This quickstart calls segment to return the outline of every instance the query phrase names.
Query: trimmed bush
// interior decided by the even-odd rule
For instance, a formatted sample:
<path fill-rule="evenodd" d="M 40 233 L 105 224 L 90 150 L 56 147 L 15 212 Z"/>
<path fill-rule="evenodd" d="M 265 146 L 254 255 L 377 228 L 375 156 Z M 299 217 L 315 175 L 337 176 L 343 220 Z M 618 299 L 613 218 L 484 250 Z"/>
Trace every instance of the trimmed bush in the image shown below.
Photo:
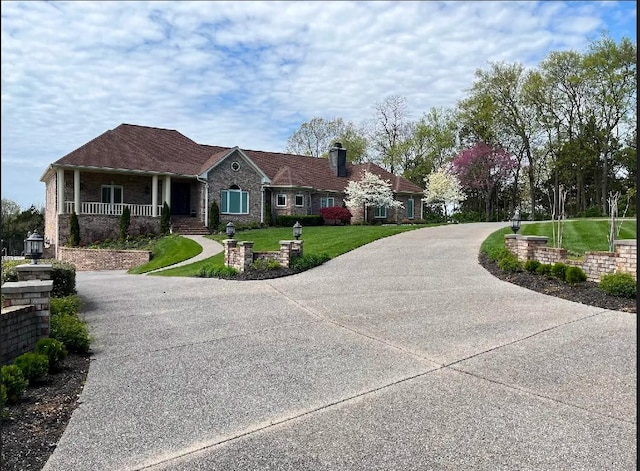
<path fill-rule="evenodd" d="M 239 273 L 235 268 L 225 266 L 221 267 L 211 267 L 205 266 L 200 270 L 199 277 L 206 278 L 218 278 L 227 279 L 234 278 Z"/>
<path fill-rule="evenodd" d="M 335 207 L 328 207 L 320 209 L 320 213 L 322 217 L 326 220 L 333 221 L 334 225 L 337 224 L 338 221 L 343 224 L 348 224 L 352 218 L 352 214 L 347 207 L 333 206 Z"/>
<path fill-rule="evenodd" d="M 216 200 L 213 200 L 210 206 L 209 215 L 209 232 L 216 232 L 219 230 L 220 222 L 220 212 L 218 204 Z"/>
<path fill-rule="evenodd" d="M 69 222 L 70 225 L 69 230 L 69 238 L 68 242 L 69 246 L 74 247 L 78 247 L 80 243 L 80 232 L 79 221 L 76 212 L 72 211 Z"/>
<path fill-rule="evenodd" d="M 535 260 L 527 260 L 524 265 L 524 269 L 528 272 L 533 273 L 535 273 L 537 269 L 541 264 L 539 261 Z"/>
<path fill-rule="evenodd" d="M 39 353 L 29 352 L 19 356 L 14 360 L 14 364 L 19 367 L 22 372 L 25 379 L 30 383 L 31 383 L 41 380 L 47 373 L 49 369 L 49 362 L 47 356 Z"/>
<path fill-rule="evenodd" d="M 63 343 L 68 352 L 86 353 L 89 349 L 92 339 L 88 332 L 86 324 L 76 316 L 72 315 L 63 314 L 51 317 L 51 328 L 50 337 L 58 340 Z"/>
<path fill-rule="evenodd" d="M 119 224 L 119 240 L 124 240 L 128 237 L 129 233 L 129 229 L 131 220 L 131 214 L 130 207 L 126 204 L 123 208 L 122 213 L 120 217 Z"/>
<path fill-rule="evenodd" d="M 572 266 L 567 266 L 565 273 L 565 281 L 571 284 L 574 284 L 584 282 L 587 280 L 587 276 L 585 272 L 580 267 Z"/>
<path fill-rule="evenodd" d="M 254 261 L 251 266 L 252 269 L 259 270 L 275 270 L 281 268 L 281 264 L 277 260 L 267 259 L 260 259 Z"/>
<path fill-rule="evenodd" d="M 35 352 L 47 356 L 49 363 L 49 373 L 53 373 L 60 371 L 62 363 L 67 356 L 68 353 L 63 343 L 58 340 L 51 338 L 43 338 L 38 341 L 35 346 Z"/>
<path fill-rule="evenodd" d="M 544 276 L 551 276 L 551 271 L 552 265 L 548 264 L 541 264 L 535 269 L 536 274 Z"/>
<path fill-rule="evenodd" d="M 550 272 L 552 276 L 559 279 L 563 281 L 565 280 L 565 275 L 567 267 L 568 266 L 560 262 L 555 262 L 551 267 L 551 268 Z"/>
<path fill-rule="evenodd" d="M 296 222 L 300 222 L 301 226 L 320 226 L 324 224 L 324 218 L 320 215 L 283 215 L 277 217 L 276 225 L 282 227 L 292 227 Z"/>
<path fill-rule="evenodd" d="M 55 260 L 52 264 L 53 265 L 51 274 L 51 278 L 53 282 L 53 287 L 51 293 L 51 298 L 62 297 L 73 295 L 76 293 L 76 269 L 74 265 L 68 262 Z"/>
<path fill-rule="evenodd" d="M 514 254 L 507 250 L 507 253 L 503 253 L 501 257 L 497 261 L 497 266 L 501 271 L 509 273 L 513 273 L 522 271 L 522 265 L 521 263 Z"/>
<path fill-rule="evenodd" d="M 160 222 L 160 232 L 162 236 L 168 235 L 170 231 L 171 221 L 171 217 L 170 208 L 166 201 L 164 202 Z"/>
<path fill-rule="evenodd" d="M 290 262 L 290 268 L 298 270 L 306 270 L 320 265 L 331 259 L 327 254 L 304 254 L 304 255 L 292 258 Z"/>
<path fill-rule="evenodd" d="M 52 317 L 60 315 L 77 315 L 81 309 L 82 303 L 81 299 L 76 295 L 72 295 L 64 297 L 56 298 L 51 298 L 50 303 L 50 311 Z"/>
<path fill-rule="evenodd" d="M 617 273 L 603 275 L 598 286 L 601 290 L 610 295 L 629 298 L 636 298 L 637 294 L 637 288 L 635 280 L 631 274 L 619 272 Z"/>
<path fill-rule="evenodd" d="M 502 258 L 510 256 L 514 256 L 511 251 L 504 246 L 500 246 L 502 247 L 498 247 L 490 248 L 487 252 L 487 256 L 490 261 L 497 262 Z"/>
<path fill-rule="evenodd" d="M 2 382 L 6 390 L 7 402 L 9 404 L 15 404 L 19 402 L 29 382 L 25 379 L 21 369 L 14 364 L 2 366 L 0 370 L 1 374 Z"/>

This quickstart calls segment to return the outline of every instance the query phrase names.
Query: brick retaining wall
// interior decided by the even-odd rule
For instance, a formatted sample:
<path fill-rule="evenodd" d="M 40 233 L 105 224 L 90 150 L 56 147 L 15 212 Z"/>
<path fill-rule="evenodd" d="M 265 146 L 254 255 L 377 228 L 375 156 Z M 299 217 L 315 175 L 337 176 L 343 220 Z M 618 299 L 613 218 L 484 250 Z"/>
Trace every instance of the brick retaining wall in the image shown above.
<path fill-rule="evenodd" d="M 119 270 L 126 270 L 141 265 L 150 261 L 151 257 L 151 252 L 142 250 L 120 250 L 98 249 L 87 249 L 63 247 L 59 247 L 58 252 L 58 259 L 69 262 L 75 265 L 77 271 Z"/>
<path fill-rule="evenodd" d="M 547 247 L 548 238 L 543 236 L 531 236 L 508 234 L 505 237 L 505 244 L 508 249 L 517 256 L 520 261 L 535 260 L 547 264 L 552 264 L 558 262 L 580 267 L 585 271 L 588 281 L 600 282 L 602 275 L 617 272 L 630 273 L 637 280 L 637 240 L 619 240 L 614 242 L 615 252 L 586 252 L 584 258 L 580 260 L 571 260 L 567 258 L 567 250 Z"/>

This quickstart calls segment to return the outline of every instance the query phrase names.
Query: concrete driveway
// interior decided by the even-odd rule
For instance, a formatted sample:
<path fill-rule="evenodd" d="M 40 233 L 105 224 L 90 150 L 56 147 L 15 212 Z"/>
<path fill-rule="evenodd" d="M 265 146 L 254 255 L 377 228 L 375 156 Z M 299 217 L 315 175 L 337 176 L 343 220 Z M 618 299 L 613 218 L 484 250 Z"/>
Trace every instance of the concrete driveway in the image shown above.
<path fill-rule="evenodd" d="M 127 275 L 122 272 L 77 273 L 78 293 L 87 303 L 84 312 L 95 338 L 94 355 L 80 404 L 44 470 L 449 470 L 636 470 L 636 314 L 604 310 L 539 294 L 495 279 L 476 262 L 479 245 L 488 234 L 506 224 L 483 223 L 425 228 L 378 241 L 344 255 L 310 271 L 288 278 L 248 282 Z"/>

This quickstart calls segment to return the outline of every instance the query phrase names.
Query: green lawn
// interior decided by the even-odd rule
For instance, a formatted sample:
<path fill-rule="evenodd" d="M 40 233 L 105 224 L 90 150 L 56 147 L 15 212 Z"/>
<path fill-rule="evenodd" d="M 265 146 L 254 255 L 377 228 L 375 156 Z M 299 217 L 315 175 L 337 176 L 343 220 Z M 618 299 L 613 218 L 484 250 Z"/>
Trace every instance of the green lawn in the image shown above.
<path fill-rule="evenodd" d="M 202 247 L 197 243 L 190 239 L 176 235 L 171 235 L 158 240 L 153 249 L 152 258 L 148 263 L 132 268 L 127 272 L 131 274 L 142 274 L 160 268 L 175 264 L 193 257 L 202 252 Z"/>
<path fill-rule="evenodd" d="M 325 254 L 332 258 L 379 239 L 407 231 L 425 227 L 426 225 L 402 225 L 376 226 L 348 225 L 346 226 L 311 226 L 303 228 L 304 255 L 316 255 Z M 240 241 L 254 241 L 254 251 L 273 251 L 279 249 L 279 240 L 292 240 L 292 228 L 269 228 L 244 231 L 237 233 L 235 238 Z M 152 274 L 159 276 L 197 276 L 204 267 L 224 267 L 224 257 L 221 253 L 208 259 L 188 265 L 165 270 Z M 208 236 L 214 240 L 222 241 L 227 238 L 225 234 Z"/>
<path fill-rule="evenodd" d="M 562 247 L 568 250 L 569 257 L 582 257 L 586 251 L 608 251 L 608 242 L 609 224 L 607 220 L 579 219 L 565 221 L 564 226 Z M 518 234 L 544 236 L 549 237 L 548 246 L 553 247 L 552 228 L 551 222 L 523 224 Z M 482 244 L 481 251 L 487 253 L 500 247 L 504 247 L 504 234 L 512 233 L 510 226 L 492 233 Z M 636 239 L 636 219 L 624 221 L 618 239 Z"/>

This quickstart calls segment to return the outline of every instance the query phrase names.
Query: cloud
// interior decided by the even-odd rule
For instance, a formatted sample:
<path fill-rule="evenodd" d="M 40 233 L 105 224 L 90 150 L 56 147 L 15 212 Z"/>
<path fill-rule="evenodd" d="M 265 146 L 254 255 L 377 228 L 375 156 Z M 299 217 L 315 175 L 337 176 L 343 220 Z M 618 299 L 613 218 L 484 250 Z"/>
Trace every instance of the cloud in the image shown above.
<path fill-rule="evenodd" d="M 635 2 L 312 2 L 11 2 L 2 3 L 1 43 L 2 53 L 2 195 L 25 205 L 44 198 L 44 187 L 38 180 L 47 165 L 121 122 L 175 129 L 200 143 L 266 150 L 283 151 L 287 139 L 303 122 L 318 116 L 362 123 L 370 116 L 374 104 L 393 94 L 406 97 L 414 120 L 433 107 L 453 107 L 473 82 L 475 69 L 486 67 L 488 61 L 520 62 L 532 68 L 552 50 L 582 49 L 606 27 L 615 38 L 622 34 L 635 39 Z"/>

